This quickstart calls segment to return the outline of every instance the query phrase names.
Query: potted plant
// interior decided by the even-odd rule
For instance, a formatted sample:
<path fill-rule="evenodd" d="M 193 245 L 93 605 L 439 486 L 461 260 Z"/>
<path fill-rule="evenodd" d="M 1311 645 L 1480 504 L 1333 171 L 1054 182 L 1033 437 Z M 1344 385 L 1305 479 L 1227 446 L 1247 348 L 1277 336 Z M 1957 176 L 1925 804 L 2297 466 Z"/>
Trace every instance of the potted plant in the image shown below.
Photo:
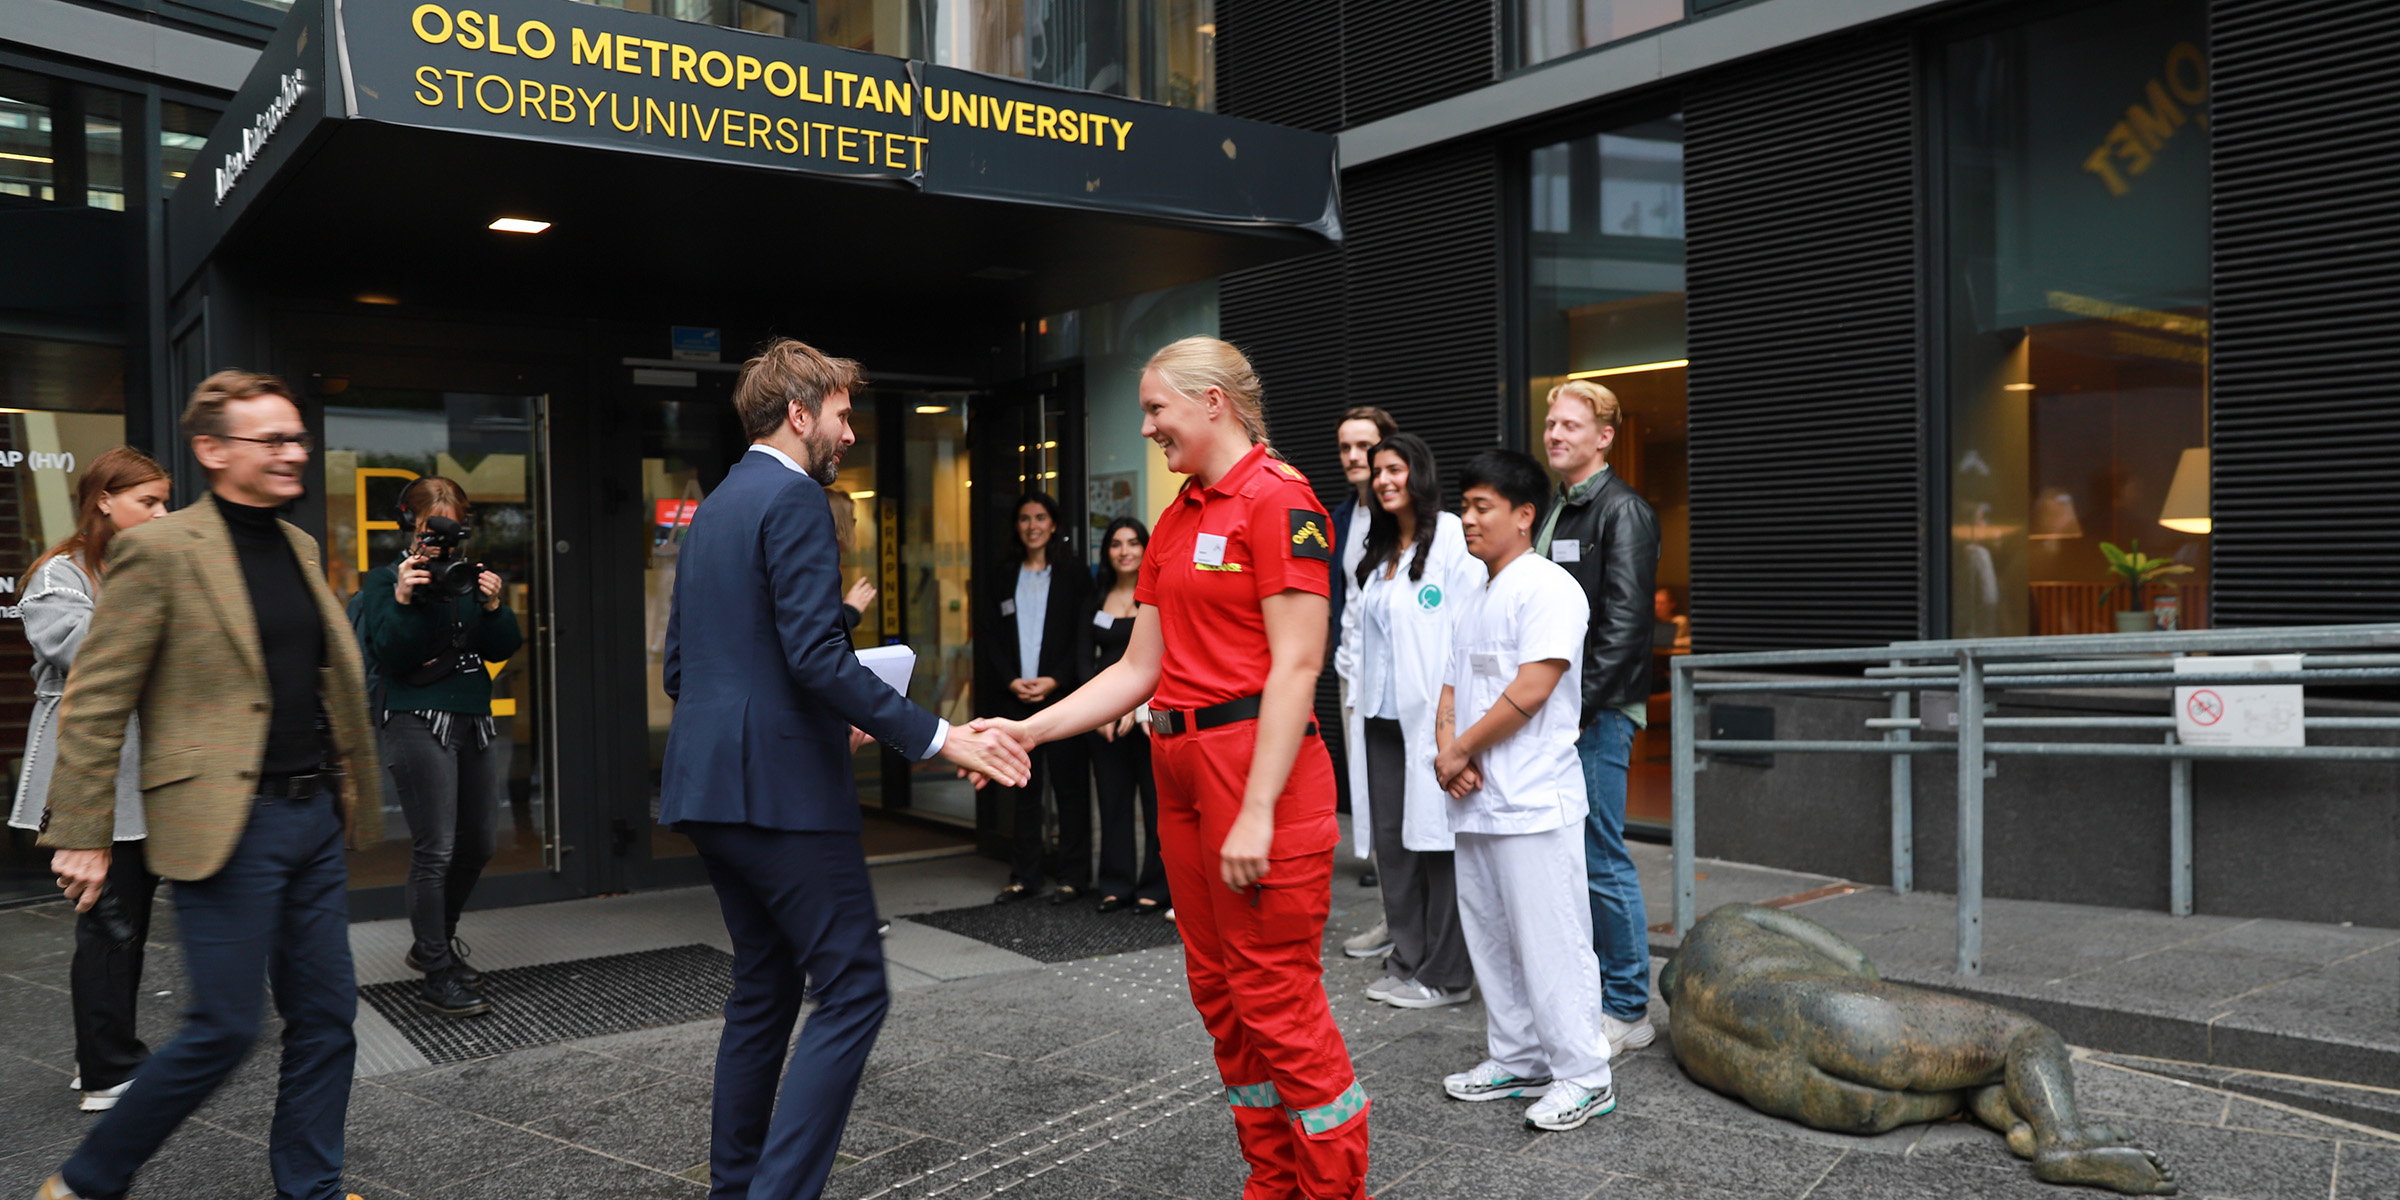
<path fill-rule="evenodd" d="M 2101 542 L 2100 547 L 2110 570 L 2121 577 L 2127 607 L 2114 613 L 2118 633 L 2147 632 L 2154 628 L 2154 614 L 2142 605 L 2143 594 L 2150 583 L 2168 576 L 2190 573 L 2193 568 L 2167 559 L 2150 556 L 2141 552 L 2137 538 L 2124 551 L 2109 542 Z"/>

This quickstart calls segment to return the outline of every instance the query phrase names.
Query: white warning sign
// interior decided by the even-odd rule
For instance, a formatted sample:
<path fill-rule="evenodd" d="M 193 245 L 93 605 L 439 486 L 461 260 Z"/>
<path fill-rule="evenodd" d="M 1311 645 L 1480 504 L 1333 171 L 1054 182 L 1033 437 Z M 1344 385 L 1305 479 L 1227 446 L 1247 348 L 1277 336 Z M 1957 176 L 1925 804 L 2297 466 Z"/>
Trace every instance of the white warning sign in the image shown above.
<path fill-rule="evenodd" d="M 2202 686 L 2180 686 L 2174 692 L 2178 739 L 2185 744 L 2235 746 L 2304 746 L 2303 687 L 2298 684 L 2214 684 Z M 2175 661 L 2176 674 L 2221 674 L 2237 672 L 2288 672 L 2301 670 L 2302 655 L 2188 657 Z"/>

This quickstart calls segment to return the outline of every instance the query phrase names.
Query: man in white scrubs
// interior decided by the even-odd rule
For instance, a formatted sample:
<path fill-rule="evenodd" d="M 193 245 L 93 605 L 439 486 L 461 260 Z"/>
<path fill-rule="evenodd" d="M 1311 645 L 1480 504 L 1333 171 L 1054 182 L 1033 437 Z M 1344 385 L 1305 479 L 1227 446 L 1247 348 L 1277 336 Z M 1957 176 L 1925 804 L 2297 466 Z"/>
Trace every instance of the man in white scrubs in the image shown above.
<path fill-rule="evenodd" d="M 1436 716 L 1436 773 L 1449 797 L 1460 917 L 1476 978 L 1485 990 L 1488 1059 L 1443 1081 L 1449 1096 L 1470 1101 L 1539 1096 L 1525 1114 L 1528 1128 L 1569 1131 L 1615 1108 L 1609 1046 L 1600 1024 L 1601 987 L 1585 881 L 1583 825 L 1587 810 L 1583 771 L 1576 751 L 1581 698 L 1579 668 L 1590 611 L 1581 587 L 1562 567 L 1529 551 L 1548 480 L 1537 463 L 1519 452 L 1495 449 L 1480 452 L 1461 473 L 1462 521 L 1469 553 L 1486 564 L 1488 579 L 1460 612 L 1449 675 Z"/>

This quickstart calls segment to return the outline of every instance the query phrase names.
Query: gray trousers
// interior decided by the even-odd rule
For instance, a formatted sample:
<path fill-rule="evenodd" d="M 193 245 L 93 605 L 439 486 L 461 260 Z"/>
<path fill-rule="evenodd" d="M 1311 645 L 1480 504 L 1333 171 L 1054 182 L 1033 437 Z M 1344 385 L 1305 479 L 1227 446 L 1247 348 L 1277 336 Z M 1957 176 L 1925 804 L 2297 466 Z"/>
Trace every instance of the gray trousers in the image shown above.
<path fill-rule="evenodd" d="M 451 966 L 450 941 L 471 893 L 495 850 L 500 797 L 505 788 L 511 750 L 504 731 L 495 733 L 488 746 L 478 747 L 470 716 L 458 715 L 450 722 L 448 744 L 436 739 L 427 720 L 415 712 L 392 712 L 384 728 L 384 743 L 391 760 L 392 775 L 411 836 L 411 860 L 403 891 L 418 962 L 430 972 Z"/>
<path fill-rule="evenodd" d="M 1406 759 L 1403 736 L 1398 721 L 1368 718 L 1363 723 L 1374 849 L 1387 925 L 1394 947 L 1386 963 L 1387 974 L 1450 992 L 1471 984 L 1474 973 L 1460 921 L 1453 853 L 1409 851 L 1403 844 Z"/>

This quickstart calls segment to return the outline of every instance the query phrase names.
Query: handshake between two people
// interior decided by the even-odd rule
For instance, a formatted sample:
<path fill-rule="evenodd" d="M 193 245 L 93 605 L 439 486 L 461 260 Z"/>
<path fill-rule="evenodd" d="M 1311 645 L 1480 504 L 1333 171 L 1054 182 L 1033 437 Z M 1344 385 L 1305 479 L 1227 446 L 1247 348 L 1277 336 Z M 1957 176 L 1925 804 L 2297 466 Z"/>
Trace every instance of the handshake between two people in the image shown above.
<path fill-rule="evenodd" d="M 950 726 L 938 756 L 955 767 L 979 789 L 991 782 L 1007 787 L 1024 787 L 1030 780 L 1031 752 L 1040 742 L 1021 721 L 987 718 Z M 849 735 L 849 746 L 853 753 L 875 739 L 869 734 L 853 725 Z"/>

